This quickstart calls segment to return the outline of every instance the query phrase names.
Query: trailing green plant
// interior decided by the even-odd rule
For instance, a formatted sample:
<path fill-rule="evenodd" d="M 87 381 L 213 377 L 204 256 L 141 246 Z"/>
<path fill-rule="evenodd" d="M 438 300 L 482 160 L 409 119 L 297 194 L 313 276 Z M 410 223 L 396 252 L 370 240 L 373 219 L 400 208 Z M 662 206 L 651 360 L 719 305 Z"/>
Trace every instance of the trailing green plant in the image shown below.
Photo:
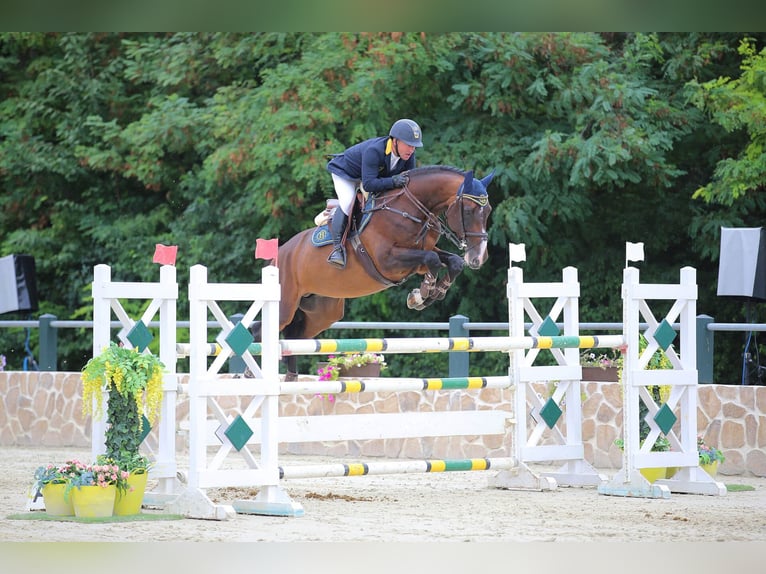
<path fill-rule="evenodd" d="M 82 371 L 81 378 L 83 385 L 83 416 L 90 414 L 96 419 L 103 415 L 102 395 L 105 390 L 109 393 L 106 421 L 108 425 L 106 432 L 106 456 L 124 467 L 146 467 L 146 459 L 138 453 L 143 434 L 144 416 L 152 425 L 160 411 L 162 398 L 162 373 L 165 366 L 156 355 L 118 346 L 113 342 L 98 355 L 89 360 Z"/>

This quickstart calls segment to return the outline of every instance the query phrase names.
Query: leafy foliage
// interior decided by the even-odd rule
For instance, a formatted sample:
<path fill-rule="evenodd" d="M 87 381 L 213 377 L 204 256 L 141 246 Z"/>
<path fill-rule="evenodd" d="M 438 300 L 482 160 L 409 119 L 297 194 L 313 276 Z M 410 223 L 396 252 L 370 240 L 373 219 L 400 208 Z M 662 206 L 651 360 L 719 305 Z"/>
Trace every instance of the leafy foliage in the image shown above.
<path fill-rule="evenodd" d="M 502 321 L 507 243 L 526 243 L 528 281 L 552 280 L 564 266 L 577 266 L 582 281 L 582 320 L 619 321 L 624 241 L 646 242 L 646 280 L 675 280 L 679 266 L 698 268 L 701 312 L 734 321 L 741 307 L 716 298 L 714 278 L 721 225 L 759 225 L 763 218 L 762 165 L 763 34 L 665 33 L 269 33 L 0 33 L 0 253 L 28 253 L 35 256 L 43 311 L 63 318 L 88 317 L 93 265 L 107 262 L 122 281 L 153 281 L 157 271 L 150 258 L 155 243 L 179 245 L 179 282 L 192 264 L 205 264 L 217 282 L 248 282 L 260 279 L 252 254 L 257 237 L 278 237 L 282 242 L 309 225 L 333 192 L 325 157 L 362 139 L 387 132 L 394 118 L 411 117 L 422 125 L 425 147 L 417 153 L 421 164 L 444 164 L 496 175 L 491 187 L 490 258 L 482 270 L 465 272 L 443 302 L 415 316 L 402 303 L 412 283 L 347 303 L 348 319 L 444 321 L 452 313 L 464 314 L 474 321 Z M 59 338 L 60 366 L 78 371 L 89 353 L 89 333 L 82 330 L 63 330 Z M 446 361 L 432 356 L 397 358 L 391 373 L 446 369 Z M 23 360 L 18 331 L 0 330 L 0 346 L 13 369 Z M 737 341 L 717 343 L 716 374 L 727 383 Z M 503 368 L 493 356 L 472 358 L 477 369 Z"/>
<path fill-rule="evenodd" d="M 106 456 L 115 461 L 133 461 L 138 455 L 143 432 L 143 416 L 152 424 L 160 412 L 162 397 L 162 373 L 164 366 L 157 356 L 110 343 L 100 354 L 90 359 L 83 369 L 81 377 L 83 388 L 83 416 L 92 415 L 98 419 L 102 413 L 102 392 L 107 390 L 109 397 L 107 409 Z"/>

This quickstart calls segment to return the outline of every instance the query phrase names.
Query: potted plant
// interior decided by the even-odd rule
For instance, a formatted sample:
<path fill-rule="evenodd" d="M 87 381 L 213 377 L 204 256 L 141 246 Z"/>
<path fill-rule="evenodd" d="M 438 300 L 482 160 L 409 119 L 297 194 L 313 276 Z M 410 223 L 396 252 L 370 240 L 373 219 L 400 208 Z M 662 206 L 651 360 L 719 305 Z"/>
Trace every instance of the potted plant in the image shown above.
<path fill-rule="evenodd" d="M 616 382 L 620 379 L 618 370 L 622 359 L 621 355 L 615 356 L 610 353 L 596 353 L 592 350 L 586 350 L 580 354 L 580 364 L 582 368 L 582 381 Z"/>
<path fill-rule="evenodd" d="M 716 475 L 719 463 L 725 462 L 725 457 L 722 452 L 722 451 L 714 447 L 706 445 L 702 436 L 698 436 L 697 440 L 697 444 L 699 459 L 699 465 L 712 477 Z"/>
<path fill-rule="evenodd" d="M 140 511 L 140 501 L 143 497 L 149 460 L 138 451 L 144 436 L 144 418 L 152 425 L 161 409 L 164 365 L 156 355 L 120 346 L 113 342 L 98 355 L 88 361 L 81 373 L 83 388 L 83 416 L 91 414 L 95 420 L 103 416 L 103 394 L 108 392 L 108 403 L 106 417 L 107 427 L 105 439 L 106 453 L 101 461 L 116 465 L 130 474 L 131 480 L 129 492 L 141 491 L 138 508 L 125 510 L 118 508 L 118 513 L 132 514 Z M 123 496 L 118 493 L 118 504 Z"/>
<path fill-rule="evenodd" d="M 320 381 L 332 380 L 336 380 L 341 376 L 372 377 L 379 376 L 380 372 L 387 367 L 384 356 L 376 353 L 349 353 L 337 356 L 330 355 L 327 362 L 318 364 L 317 373 Z"/>
<path fill-rule="evenodd" d="M 68 480 L 75 475 L 77 468 L 81 463 L 75 460 L 70 460 L 61 465 L 49 464 L 45 466 L 40 466 L 35 470 L 33 488 L 35 502 L 39 496 L 43 496 L 46 513 L 55 516 L 74 516 L 74 511 L 71 498 L 65 495 Z"/>
<path fill-rule="evenodd" d="M 103 457 L 99 457 L 99 461 L 95 464 L 86 464 L 75 462 L 67 479 L 64 496 L 71 499 L 75 516 L 80 517 L 108 517 L 113 515 L 116 497 L 118 492 L 126 492 L 130 487 L 128 483 L 129 473 Z"/>

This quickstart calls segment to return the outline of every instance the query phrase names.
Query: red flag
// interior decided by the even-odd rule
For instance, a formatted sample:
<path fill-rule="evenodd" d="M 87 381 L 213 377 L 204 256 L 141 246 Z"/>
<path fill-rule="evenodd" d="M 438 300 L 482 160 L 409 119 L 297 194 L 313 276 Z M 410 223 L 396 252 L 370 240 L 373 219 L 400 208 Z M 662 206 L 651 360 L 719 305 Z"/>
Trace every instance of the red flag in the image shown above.
<path fill-rule="evenodd" d="M 278 249 L 278 239 L 265 239 L 257 238 L 256 243 L 255 258 L 258 259 L 274 260 L 275 267 L 277 263 Z"/>
<path fill-rule="evenodd" d="M 178 246 L 167 246 L 160 244 L 156 244 L 155 252 L 153 259 L 153 263 L 158 263 L 162 265 L 175 265 Z"/>

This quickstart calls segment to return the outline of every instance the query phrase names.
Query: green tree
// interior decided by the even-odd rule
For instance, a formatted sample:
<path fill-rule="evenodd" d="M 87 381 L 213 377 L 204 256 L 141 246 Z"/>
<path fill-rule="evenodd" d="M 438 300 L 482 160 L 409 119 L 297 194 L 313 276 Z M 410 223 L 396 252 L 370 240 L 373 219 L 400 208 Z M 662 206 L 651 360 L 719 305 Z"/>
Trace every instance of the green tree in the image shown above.
<path fill-rule="evenodd" d="M 347 318 L 355 320 L 444 321 L 455 312 L 477 321 L 503 321 L 508 242 L 527 244 L 526 278 L 531 281 L 557 280 L 564 265 L 579 268 L 583 321 L 619 321 L 624 241 L 645 241 L 647 254 L 642 281 L 676 281 L 679 266 L 697 266 L 700 286 L 699 310 L 718 317 L 738 312 L 714 296 L 719 226 L 749 224 L 761 220 L 765 209 L 758 193 L 745 193 L 735 202 L 703 202 L 691 198 L 697 189 L 726 188 L 721 174 L 755 174 L 762 136 L 757 95 L 762 99 L 763 33 L 740 45 L 744 34 L 684 33 L 311 33 L 214 34 L 0 33 L 0 248 L 3 253 L 31 253 L 37 258 L 42 310 L 62 318 L 91 317 L 90 286 L 94 264 L 107 262 L 120 280 L 156 280 L 157 270 L 151 259 L 155 243 L 179 245 L 179 281 L 184 284 L 190 265 L 205 264 L 216 282 L 258 281 L 260 264 L 252 259 L 257 237 L 278 237 L 282 242 L 309 225 L 333 192 L 325 157 L 365 138 L 386 133 L 394 119 L 411 116 L 423 126 L 425 147 L 417 153 L 421 164 L 446 164 L 496 175 L 491 187 L 490 260 L 480 271 L 465 271 L 442 303 L 415 314 L 403 302 L 416 281 L 347 304 Z M 77 370 L 90 355 L 90 332 L 82 330 L 61 334 L 61 366 Z M 476 369 L 502 369 L 502 358 L 476 358 Z M 0 346 L 18 348 L 18 333 L 0 332 Z M 400 363 L 409 375 L 425 369 L 408 358 Z M 728 158 L 750 163 L 718 172 Z M 726 115 L 726 100 L 738 103 L 733 118 Z M 11 366 L 19 365 L 19 354 L 10 353 Z"/>

